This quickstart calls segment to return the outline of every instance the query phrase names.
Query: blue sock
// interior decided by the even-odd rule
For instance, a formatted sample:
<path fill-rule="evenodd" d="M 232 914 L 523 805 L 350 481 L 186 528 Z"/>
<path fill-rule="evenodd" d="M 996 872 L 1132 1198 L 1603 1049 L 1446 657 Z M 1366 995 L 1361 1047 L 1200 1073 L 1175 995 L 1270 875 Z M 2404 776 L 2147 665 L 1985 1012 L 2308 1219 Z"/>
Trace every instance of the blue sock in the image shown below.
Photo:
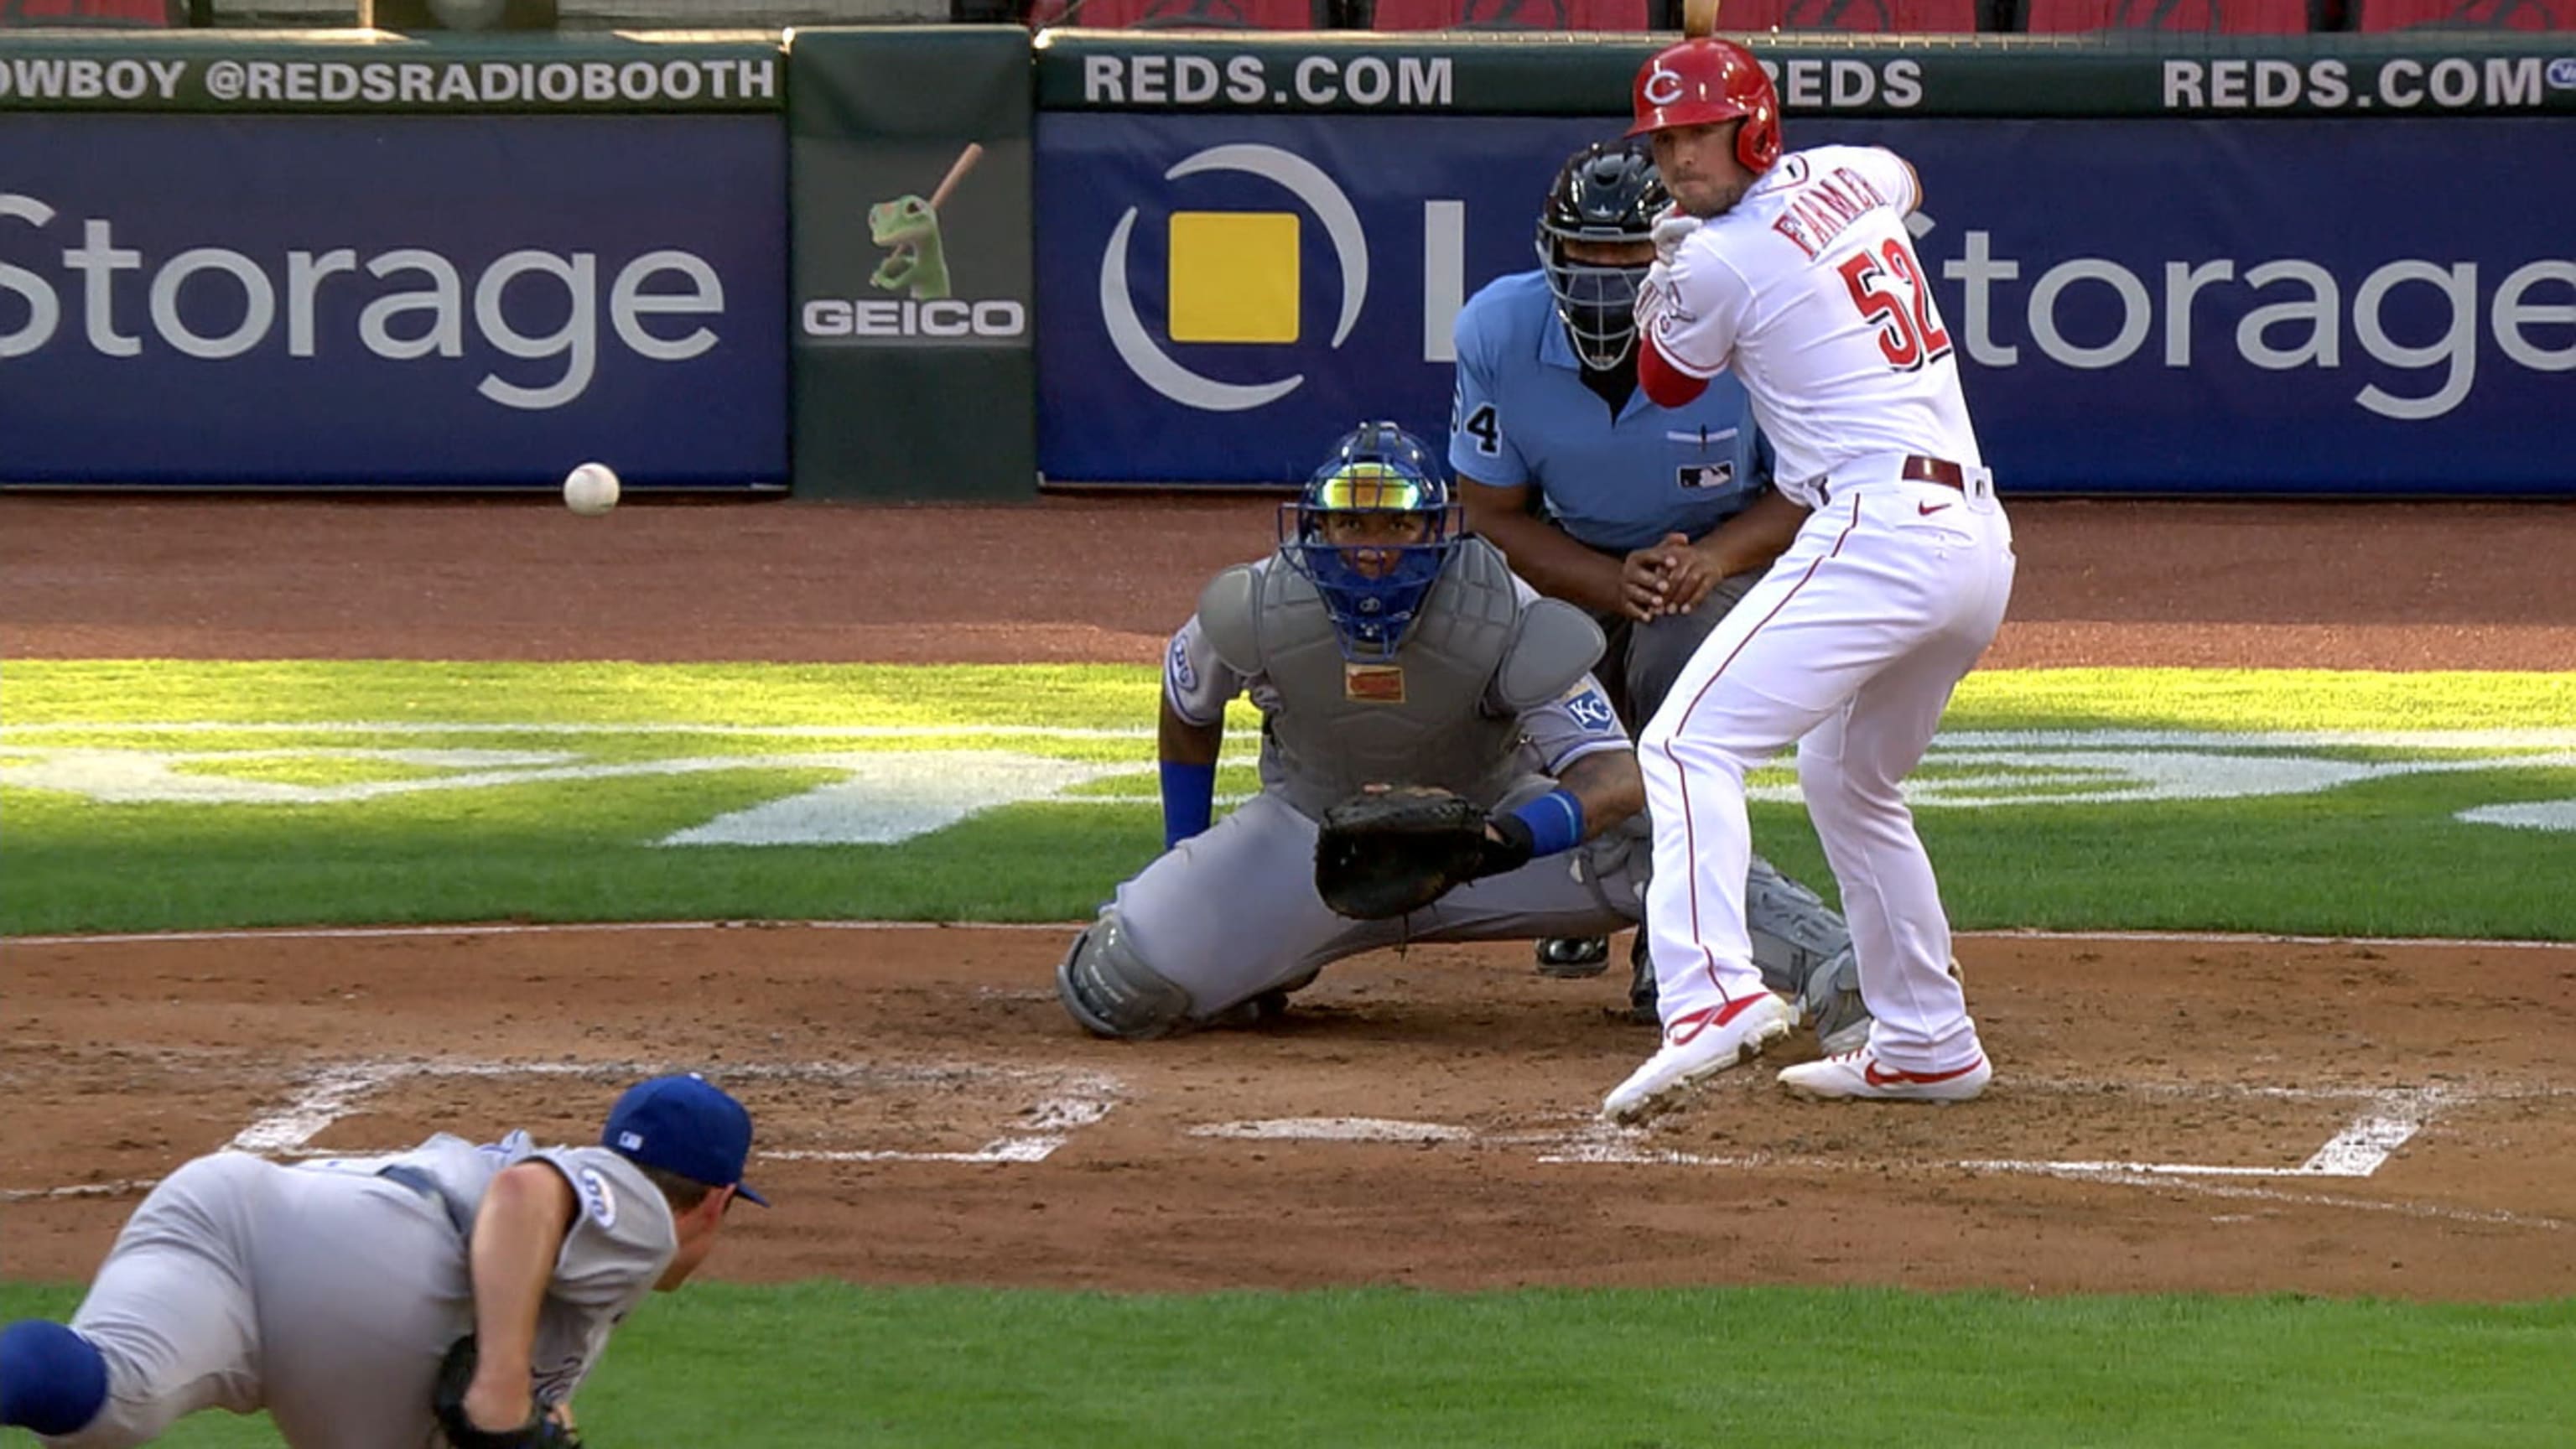
<path fill-rule="evenodd" d="M 0 1329 L 0 1425 L 24 1427 L 43 1437 L 69 1435 L 90 1423 L 107 1397 L 107 1369 L 103 1358 L 90 1342 L 62 1324 L 29 1318 Z"/>

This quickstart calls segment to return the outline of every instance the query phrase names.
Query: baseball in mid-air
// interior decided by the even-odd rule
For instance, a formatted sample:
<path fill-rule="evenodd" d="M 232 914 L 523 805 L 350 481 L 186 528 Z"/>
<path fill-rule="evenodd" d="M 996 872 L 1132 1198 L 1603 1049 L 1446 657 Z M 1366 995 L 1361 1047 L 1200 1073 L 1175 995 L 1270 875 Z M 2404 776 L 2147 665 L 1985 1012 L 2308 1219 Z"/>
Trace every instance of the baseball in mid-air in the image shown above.
<path fill-rule="evenodd" d="M 600 516 L 615 508 L 620 496 L 620 482 L 614 471 L 603 463 L 585 462 L 572 470 L 563 483 L 564 502 L 571 511 L 581 516 Z"/>

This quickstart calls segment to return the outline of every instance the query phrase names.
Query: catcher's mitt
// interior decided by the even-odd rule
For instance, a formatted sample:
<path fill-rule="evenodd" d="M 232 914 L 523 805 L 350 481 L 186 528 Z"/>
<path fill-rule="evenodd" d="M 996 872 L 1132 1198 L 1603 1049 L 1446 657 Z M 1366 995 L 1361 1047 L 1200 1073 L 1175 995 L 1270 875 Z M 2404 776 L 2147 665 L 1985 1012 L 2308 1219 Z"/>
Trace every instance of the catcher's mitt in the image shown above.
<path fill-rule="evenodd" d="M 463 1404 L 474 1379 L 477 1359 L 476 1339 L 470 1334 L 455 1340 L 442 1360 L 432 1396 L 432 1411 L 441 1430 L 452 1449 L 580 1449 L 580 1439 L 574 1431 L 536 1406 L 528 1422 L 508 1429 L 490 1431 L 473 1424 Z"/>
<path fill-rule="evenodd" d="M 1517 863 L 1510 845 L 1497 846 L 1488 836 L 1489 815 L 1470 801 L 1444 790 L 1412 789 L 1360 793 L 1333 805 L 1321 819 L 1315 855 L 1315 883 L 1320 898 L 1339 915 L 1362 920 L 1398 918 L 1433 902 L 1452 888 Z"/>

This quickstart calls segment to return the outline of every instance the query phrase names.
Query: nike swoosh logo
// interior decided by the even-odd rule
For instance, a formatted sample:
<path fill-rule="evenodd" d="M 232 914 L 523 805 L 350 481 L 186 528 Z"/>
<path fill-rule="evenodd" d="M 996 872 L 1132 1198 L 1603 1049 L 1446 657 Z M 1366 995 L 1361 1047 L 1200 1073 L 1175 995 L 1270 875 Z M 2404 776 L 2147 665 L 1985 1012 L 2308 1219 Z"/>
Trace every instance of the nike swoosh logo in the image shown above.
<path fill-rule="evenodd" d="M 1918 515 L 1927 516 L 1944 510 L 1955 505 L 1946 502 L 1941 504 L 1918 504 Z"/>
<path fill-rule="evenodd" d="M 1882 1070 L 1874 1058 L 1865 1064 L 1864 1075 L 1868 1084 L 1875 1087 L 1888 1087 L 1906 1084 L 1933 1084 L 1961 1077 L 1974 1071 L 1982 1060 L 1951 1071 L 1927 1074 Z"/>
<path fill-rule="evenodd" d="M 1667 1035 L 1668 1044 L 1676 1046 L 1687 1044 L 1718 1020 L 1719 1012 L 1717 1008 L 1711 1008 L 1690 1015 L 1674 1023 Z"/>
<path fill-rule="evenodd" d="M 1724 1025 L 1758 998 L 1749 995 L 1717 1007 L 1707 1008 L 1684 1017 L 1672 1024 L 1667 1033 L 1668 1045 L 1686 1045 L 1712 1025 Z"/>

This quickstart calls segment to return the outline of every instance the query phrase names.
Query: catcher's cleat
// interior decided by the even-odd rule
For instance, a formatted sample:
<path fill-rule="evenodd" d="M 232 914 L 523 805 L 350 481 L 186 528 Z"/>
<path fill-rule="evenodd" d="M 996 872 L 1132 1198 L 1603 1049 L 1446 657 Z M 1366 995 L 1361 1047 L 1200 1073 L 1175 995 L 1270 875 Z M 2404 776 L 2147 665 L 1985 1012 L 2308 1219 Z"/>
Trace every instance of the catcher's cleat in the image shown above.
<path fill-rule="evenodd" d="M 1764 989 L 1724 1004 L 1691 1013 L 1666 1025 L 1660 1049 L 1605 1098 L 1601 1114 L 1615 1123 L 1634 1123 L 1680 1103 L 1699 1082 L 1759 1054 L 1766 1046 L 1787 1036 L 1796 1022 L 1796 1013 L 1784 1000 Z"/>
<path fill-rule="evenodd" d="M 1285 990 L 1266 991 L 1215 1014 L 1201 1023 L 1201 1030 L 1238 1030 L 1257 1029 L 1279 1020 L 1288 1013 L 1288 994 Z"/>
<path fill-rule="evenodd" d="M 1538 974 L 1555 979 L 1586 979 L 1604 974 L 1610 954 L 1610 941 L 1604 937 L 1571 938 L 1541 938 L 1536 944 L 1534 954 Z"/>
<path fill-rule="evenodd" d="M 1257 1029 L 1277 1022 L 1287 1015 L 1291 995 L 1313 984 L 1321 970 L 1317 968 L 1217 1013 L 1200 1024 L 1202 1029 Z"/>
<path fill-rule="evenodd" d="M 1630 1018 L 1639 1024 L 1651 1026 L 1660 1025 L 1659 986 L 1645 930 L 1639 929 L 1632 947 L 1632 981 L 1630 991 Z"/>

